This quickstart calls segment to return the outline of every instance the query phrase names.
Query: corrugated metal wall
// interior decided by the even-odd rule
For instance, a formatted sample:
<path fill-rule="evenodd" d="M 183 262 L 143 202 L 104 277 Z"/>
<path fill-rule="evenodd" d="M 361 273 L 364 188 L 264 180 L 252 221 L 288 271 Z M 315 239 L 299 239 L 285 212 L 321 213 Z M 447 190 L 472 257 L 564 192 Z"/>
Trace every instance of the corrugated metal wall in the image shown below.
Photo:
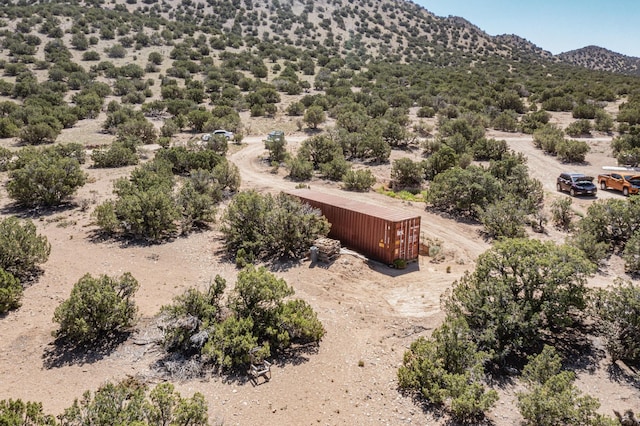
<path fill-rule="evenodd" d="M 340 240 L 343 245 L 359 252 L 370 258 L 378 260 L 387 264 L 391 264 L 397 259 L 412 261 L 418 258 L 419 250 L 420 226 L 420 217 L 408 215 L 404 213 L 337 197 L 306 190 L 296 190 L 289 193 L 296 196 L 314 207 L 319 209 L 331 224 L 330 238 Z"/>

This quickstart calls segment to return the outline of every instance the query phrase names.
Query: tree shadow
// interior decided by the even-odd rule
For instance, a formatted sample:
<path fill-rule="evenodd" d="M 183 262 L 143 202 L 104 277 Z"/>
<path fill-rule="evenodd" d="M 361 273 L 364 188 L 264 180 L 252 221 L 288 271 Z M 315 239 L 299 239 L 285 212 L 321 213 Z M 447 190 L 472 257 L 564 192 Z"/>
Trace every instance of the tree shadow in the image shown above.
<path fill-rule="evenodd" d="M 323 129 L 322 129 L 318 127 L 314 128 L 308 127 L 306 128 L 305 128 L 303 132 L 308 136 L 312 136 L 320 134 L 323 132 Z"/>
<path fill-rule="evenodd" d="M 75 202 L 69 202 L 63 203 L 57 206 L 47 207 L 38 206 L 34 207 L 26 207 L 16 202 L 14 202 L 6 205 L 0 209 L 0 213 L 17 217 L 23 219 L 33 219 L 47 217 L 62 213 L 66 213 L 79 207 Z"/>
<path fill-rule="evenodd" d="M 140 248 L 156 246 L 172 242 L 178 237 L 176 236 L 171 236 L 162 240 L 152 240 L 141 238 L 134 238 L 124 235 L 112 235 L 100 229 L 96 229 L 88 231 L 87 236 L 88 241 L 95 244 L 112 243 L 117 244 L 120 248 L 125 249 L 131 247 L 135 247 Z"/>
<path fill-rule="evenodd" d="M 225 384 L 233 384 L 241 386 L 249 384 L 255 386 L 270 381 L 271 377 L 265 381 L 258 383 L 250 373 L 250 364 L 226 369 L 218 367 L 204 361 L 200 355 L 187 356 L 177 352 L 168 352 L 151 364 L 150 368 L 164 379 L 182 381 L 212 377 L 217 377 Z M 306 345 L 298 345 L 276 354 L 269 360 L 271 364 L 283 367 L 290 365 L 300 365 L 309 361 L 310 355 L 317 354 L 319 350 L 319 344 L 308 344 Z"/>
<path fill-rule="evenodd" d="M 590 326 L 586 325 L 580 325 L 573 328 L 568 328 L 565 332 L 558 334 L 554 334 L 548 338 L 545 342 L 555 347 L 565 361 L 564 366 L 573 371 L 594 374 L 597 369 L 599 362 L 606 357 L 606 352 L 602 349 L 595 346 L 592 339 L 596 335 L 596 331 Z"/>
<path fill-rule="evenodd" d="M 413 404 L 420 409 L 423 413 L 432 415 L 437 421 L 443 421 L 443 424 L 447 426 L 467 426 L 471 425 L 480 426 L 495 426 L 495 422 L 486 417 L 478 418 L 474 418 L 467 421 L 463 421 L 452 418 L 450 412 L 442 405 L 433 404 L 426 400 L 422 396 L 419 392 L 412 391 L 401 389 L 397 389 L 400 395 L 406 398 L 410 398 Z"/>
<path fill-rule="evenodd" d="M 460 214 L 455 214 L 454 212 L 446 211 L 427 205 L 425 208 L 426 211 L 441 217 L 441 218 L 451 220 L 460 223 L 470 225 L 481 225 L 481 222 L 477 219 L 470 215 Z"/>
<path fill-rule="evenodd" d="M 390 277 L 397 277 L 416 272 L 420 270 L 419 262 L 417 260 L 415 261 L 408 262 L 405 267 L 401 268 L 393 267 L 380 262 L 375 261 L 370 259 L 367 259 L 366 263 L 369 268 L 377 272 Z"/>
<path fill-rule="evenodd" d="M 519 376 L 526 361 L 521 356 L 514 356 L 509 358 L 503 363 L 501 364 L 494 362 L 487 363 L 485 367 L 485 378 L 487 385 L 493 388 L 504 389 L 514 385 L 516 380 Z"/>
<path fill-rule="evenodd" d="M 309 343 L 311 344 L 296 345 L 281 352 L 273 359 L 273 363 L 280 367 L 284 367 L 288 365 L 295 365 L 293 366 L 301 365 L 309 361 L 311 356 L 319 354 L 319 343 Z"/>
<path fill-rule="evenodd" d="M 637 389 L 640 389 L 640 380 L 638 364 L 630 361 L 622 361 L 614 361 L 608 364 L 607 371 L 609 379 L 618 383 L 625 383 L 632 386 Z"/>
<path fill-rule="evenodd" d="M 86 344 L 77 344 L 66 339 L 58 338 L 45 349 L 43 356 L 43 366 L 47 369 L 60 368 L 64 366 L 91 364 L 98 362 L 109 356 L 124 342 L 130 337 L 131 332 L 124 332 L 102 339 L 98 342 Z"/>
<path fill-rule="evenodd" d="M 268 263 L 268 268 L 270 272 L 286 272 L 293 268 L 298 267 L 302 263 L 302 259 L 286 257 L 284 258 L 277 259 Z"/>

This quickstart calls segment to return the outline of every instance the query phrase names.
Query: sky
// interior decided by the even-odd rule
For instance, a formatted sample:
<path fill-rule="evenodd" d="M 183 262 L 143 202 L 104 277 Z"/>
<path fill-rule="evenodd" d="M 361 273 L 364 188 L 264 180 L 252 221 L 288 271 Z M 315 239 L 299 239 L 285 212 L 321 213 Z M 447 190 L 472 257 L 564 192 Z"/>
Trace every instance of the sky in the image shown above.
<path fill-rule="evenodd" d="M 594 45 L 629 56 L 640 57 L 640 0 L 412 0 L 433 14 L 445 17 L 450 15 L 462 17 L 492 36 L 503 34 L 515 34 L 554 54 L 582 48 L 590 45 Z"/>

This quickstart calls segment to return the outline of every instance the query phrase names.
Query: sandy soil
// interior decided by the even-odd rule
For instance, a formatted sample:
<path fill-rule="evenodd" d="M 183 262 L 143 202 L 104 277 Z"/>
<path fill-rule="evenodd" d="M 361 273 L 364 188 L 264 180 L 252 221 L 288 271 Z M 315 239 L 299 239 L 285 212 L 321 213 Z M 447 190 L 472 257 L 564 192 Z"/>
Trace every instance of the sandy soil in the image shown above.
<path fill-rule="evenodd" d="M 439 298 L 466 270 L 472 270 L 476 257 L 490 246 L 480 235 L 479 226 L 457 222 L 426 211 L 423 204 L 402 202 L 373 192 L 347 195 L 371 203 L 405 209 L 421 215 L 424 236 L 442 241 L 445 260 L 435 263 L 426 256 L 402 272 L 368 261 L 356 255 L 344 254 L 330 265 L 312 265 L 307 261 L 279 268 L 275 273 L 294 287 L 297 296 L 310 302 L 328 331 L 316 353 L 307 353 L 288 361 L 274 359 L 271 382 L 254 385 L 244 377 L 229 378 L 210 377 L 175 383 L 185 397 L 197 391 L 205 394 L 212 422 L 229 425 L 261 424 L 265 425 L 300 424 L 348 425 L 447 424 L 447 417 L 428 410 L 397 391 L 396 372 L 405 350 L 416 337 L 429 334 L 442 320 Z M 58 414 L 86 390 L 94 390 L 107 381 L 117 381 L 129 376 L 139 376 L 153 383 L 161 380 L 150 367 L 162 354 L 153 341 L 158 334 L 152 320 L 160 307 L 191 286 L 203 286 L 219 273 L 232 285 L 238 270 L 219 256 L 219 232 L 214 228 L 160 245 L 140 246 L 96 239 L 90 215 L 96 204 L 111 196 L 112 180 L 129 173 L 129 169 L 99 170 L 86 167 L 91 180 L 75 197 L 78 207 L 32 217 L 53 246 L 41 280 L 25 290 L 22 307 L 0 319 L 0 399 L 15 398 L 42 402 L 46 412 Z M 85 273 L 117 275 L 130 271 L 142 284 L 136 298 L 141 317 L 138 333 L 112 351 L 101 353 L 90 352 L 79 359 L 70 360 L 55 350 L 52 334 L 56 327 L 52 320 L 54 309 L 67 298 L 74 283 Z M 640 393 L 625 376 L 626 369 L 615 370 L 600 350 L 592 367 L 578 370 L 580 388 L 601 400 L 603 414 L 638 406 Z M 273 192 L 296 187 L 284 178 L 284 170 L 274 174 L 260 158 L 264 155 L 263 132 L 254 130 L 229 157 L 241 170 L 243 187 Z M 494 137 L 506 139 L 513 149 L 527 154 L 532 175 L 543 182 L 548 202 L 568 195 L 555 192 L 555 177 L 568 167 L 534 149 L 528 135 L 492 133 Z M 514 384 L 499 389 L 501 398 L 489 418 L 496 426 L 517 424 L 520 419 L 513 401 L 518 387 Z M 603 165 L 612 164 L 607 147 L 612 136 L 602 135 L 587 140 L 593 148 L 585 165 L 572 165 L 569 169 L 597 174 Z M 87 121 L 61 138 L 90 144 L 104 137 Z M 593 278 L 592 285 L 605 286 L 621 273 L 620 265 L 613 265 Z M 335 183 L 314 179 L 310 184 L 314 189 L 345 195 Z M 566 235 L 550 228 L 541 238 L 561 241 Z M 289 131 L 286 138 L 292 149 L 305 137 Z M 592 199 L 574 199 L 574 209 L 585 212 Z M 3 215 L 13 214 L 5 193 L 0 199 Z M 389 165 L 375 168 L 376 176 L 389 177 Z M 598 198 L 621 197 L 616 193 L 599 192 Z M 610 371 L 618 371 L 617 381 L 610 377 Z"/>

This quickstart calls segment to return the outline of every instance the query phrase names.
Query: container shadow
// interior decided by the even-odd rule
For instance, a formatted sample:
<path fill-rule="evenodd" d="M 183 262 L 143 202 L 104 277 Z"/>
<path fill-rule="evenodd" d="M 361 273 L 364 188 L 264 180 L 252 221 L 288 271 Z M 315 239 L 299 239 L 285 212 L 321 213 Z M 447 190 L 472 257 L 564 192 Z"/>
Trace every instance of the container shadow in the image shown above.
<path fill-rule="evenodd" d="M 368 259 L 367 264 L 369 268 L 374 270 L 382 274 L 392 277 L 396 277 L 420 271 L 420 266 L 418 261 L 414 261 L 409 263 L 403 268 L 396 268 L 392 266 L 376 261 Z"/>

